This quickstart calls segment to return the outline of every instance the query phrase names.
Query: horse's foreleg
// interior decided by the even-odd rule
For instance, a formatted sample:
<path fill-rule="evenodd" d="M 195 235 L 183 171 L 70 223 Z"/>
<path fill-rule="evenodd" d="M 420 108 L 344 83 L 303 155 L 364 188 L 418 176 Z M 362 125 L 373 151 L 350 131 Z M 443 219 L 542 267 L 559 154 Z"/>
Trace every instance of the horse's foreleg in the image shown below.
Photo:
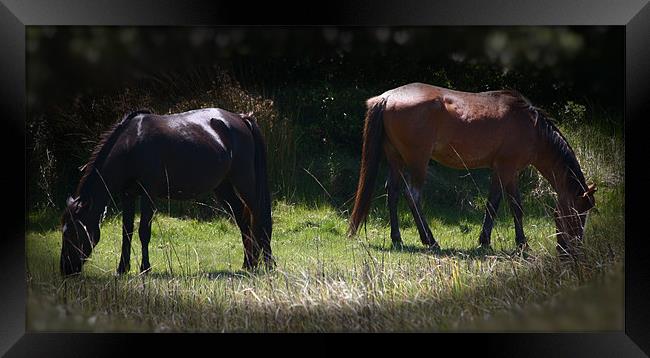
<path fill-rule="evenodd" d="M 129 195 L 123 195 L 122 199 L 123 211 L 123 222 L 122 233 L 123 237 L 122 244 L 120 261 L 116 272 L 121 275 L 129 271 L 130 265 L 130 259 L 131 241 L 134 229 L 135 203 L 135 199 Z"/>
<path fill-rule="evenodd" d="M 141 215 L 139 227 L 139 237 L 141 242 L 142 260 L 140 268 L 140 272 L 146 272 L 150 270 L 151 266 L 149 260 L 148 246 L 151 238 L 151 228 L 154 212 L 153 204 L 147 195 L 143 195 L 140 200 L 141 206 Z"/>
<path fill-rule="evenodd" d="M 400 188 L 400 174 L 396 168 L 390 167 L 387 185 L 387 198 L 389 211 L 391 230 L 390 234 L 393 247 L 394 246 L 402 246 L 402 241 L 399 226 L 399 222 L 397 209 L 399 200 Z"/>
<path fill-rule="evenodd" d="M 571 230 L 569 220 L 566 219 L 572 215 L 570 211 L 560 209 L 559 207 L 554 212 L 554 217 L 556 224 L 556 231 L 557 243 L 556 248 L 560 259 L 564 261 L 578 258 L 579 246 L 581 242 L 572 237 L 569 233 Z"/>
<path fill-rule="evenodd" d="M 523 227 L 523 208 L 521 202 L 521 197 L 520 192 L 517 185 L 516 180 L 512 180 L 506 187 L 507 192 L 510 206 L 514 220 L 515 232 L 516 236 L 515 237 L 516 243 L 518 248 L 525 248 L 527 245 L 527 240 L 524 234 Z"/>
<path fill-rule="evenodd" d="M 479 240 L 480 247 L 490 247 L 491 241 L 491 234 L 494 224 L 494 220 L 497 214 L 502 195 L 502 184 L 497 173 L 492 174 L 490 189 L 486 206 L 485 215 Z"/>

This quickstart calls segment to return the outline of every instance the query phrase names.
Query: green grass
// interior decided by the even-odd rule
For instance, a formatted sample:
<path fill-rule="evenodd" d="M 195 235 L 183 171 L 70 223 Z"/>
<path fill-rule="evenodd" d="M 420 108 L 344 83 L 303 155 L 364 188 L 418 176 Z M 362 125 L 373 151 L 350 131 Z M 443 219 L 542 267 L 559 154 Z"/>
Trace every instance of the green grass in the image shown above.
<path fill-rule="evenodd" d="M 29 290 L 28 330 L 124 331 L 403 331 L 549 329 L 583 330 L 604 329 L 622 329 L 623 194 L 621 188 L 600 190 L 599 210 L 590 218 L 587 236 L 588 261 L 580 266 L 560 263 L 555 256 L 552 219 L 541 215 L 526 217 L 525 230 L 532 248 L 530 257 L 514 255 L 514 231 L 511 217 L 505 212 L 500 215 L 493 236 L 494 253 L 476 250 L 481 220 L 479 211 L 461 215 L 449 210 L 439 218 L 431 209 L 426 214 L 433 231 L 443 249 L 439 254 L 427 251 L 419 241 L 412 219 L 402 207 L 404 249 L 391 249 L 384 209 L 374 210 L 366 227 L 356 239 L 345 238 L 346 218 L 329 206 L 308 206 L 277 201 L 273 207 L 274 231 L 272 244 L 278 265 L 276 272 L 249 274 L 240 270 L 243 259 L 241 237 L 236 227 L 226 218 L 204 221 L 173 218 L 158 212 L 155 218 L 150 253 L 153 272 L 140 276 L 134 269 L 124 277 L 115 277 L 121 243 L 121 222 L 118 217 L 109 218 L 102 225 L 102 238 L 80 277 L 61 279 L 57 266 L 61 240 L 57 225 L 57 212 L 32 212 L 27 236 L 27 262 Z M 134 237 L 132 268 L 139 267 L 140 246 Z M 588 300 L 573 298 L 576 290 L 593 290 Z M 607 277 L 617 284 L 597 286 Z M 532 307 L 531 321 L 526 321 L 528 307 Z M 598 301 L 601 296 L 615 298 Z M 547 316 L 546 311 L 560 313 Z"/>

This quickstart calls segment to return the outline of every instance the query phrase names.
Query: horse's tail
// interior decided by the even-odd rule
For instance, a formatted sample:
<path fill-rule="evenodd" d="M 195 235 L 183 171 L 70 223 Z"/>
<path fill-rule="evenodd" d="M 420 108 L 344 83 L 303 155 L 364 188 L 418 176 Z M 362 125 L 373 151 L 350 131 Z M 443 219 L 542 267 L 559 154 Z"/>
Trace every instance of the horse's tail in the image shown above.
<path fill-rule="evenodd" d="M 254 215 L 258 227 L 261 231 L 262 239 L 264 243 L 270 245 L 272 231 L 271 204 L 270 193 L 268 183 L 267 160 L 267 153 L 265 140 L 259 127 L 255 119 L 251 114 L 246 114 L 243 118 L 249 122 L 252 135 L 254 140 L 255 152 L 255 157 L 254 161 L 256 189 L 257 211 Z"/>
<path fill-rule="evenodd" d="M 360 224 L 366 217 L 369 210 L 373 188 L 377 176 L 379 164 L 381 157 L 381 147 L 384 129 L 383 126 L 383 114 L 386 104 L 386 98 L 380 97 L 373 97 L 367 101 L 367 110 L 365 121 L 363 136 L 363 143 L 360 173 L 354 206 L 351 216 L 347 235 L 351 236 L 355 234 Z"/>

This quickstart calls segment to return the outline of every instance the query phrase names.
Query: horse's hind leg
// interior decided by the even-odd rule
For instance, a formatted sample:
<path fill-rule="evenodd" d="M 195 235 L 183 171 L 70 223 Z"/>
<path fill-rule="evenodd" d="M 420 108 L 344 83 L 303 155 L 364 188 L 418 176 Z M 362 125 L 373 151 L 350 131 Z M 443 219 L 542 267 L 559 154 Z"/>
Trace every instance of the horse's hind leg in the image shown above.
<path fill-rule="evenodd" d="M 502 183 L 498 174 L 496 172 L 492 174 L 490 189 L 486 206 L 485 215 L 479 240 L 480 247 L 490 247 L 491 241 L 491 234 L 493 227 L 495 218 L 497 214 L 503 191 Z"/>
<path fill-rule="evenodd" d="M 254 269 L 257 265 L 261 249 L 254 239 L 252 231 L 252 217 L 250 209 L 242 202 L 236 193 L 234 187 L 229 183 L 223 183 L 215 191 L 219 200 L 224 204 L 225 208 L 234 218 L 241 232 L 244 249 L 244 258 L 243 269 L 249 270 Z M 246 194 L 242 195 L 243 198 Z"/>
<path fill-rule="evenodd" d="M 402 164 L 398 154 L 390 143 L 387 140 L 384 144 L 384 149 L 389 167 L 389 171 L 387 183 L 387 201 L 389 212 L 391 231 L 390 235 L 393 246 L 402 246 L 402 240 L 399 228 L 398 210 L 397 212 L 402 180 L 401 175 Z"/>
<path fill-rule="evenodd" d="M 408 181 L 403 175 L 400 175 L 401 179 L 406 183 L 406 197 L 417 227 L 422 243 L 434 249 L 438 249 L 439 247 L 424 217 L 420 204 L 421 192 L 426 174 L 427 161 L 421 165 L 409 168 L 410 178 Z"/>
<path fill-rule="evenodd" d="M 149 260 L 148 246 L 151 238 L 151 228 L 154 212 L 154 206 L 148 196 L 144 195 L 140 199 L 141 207 L 141 215 L 139 227 L 139 237 L 141 242 L 142 260 L 140 268 L 140 272 L 146 272 L 150 270 L 151 266 Z"/>
<path fill-rule="evenodd" d="M 122 198 L 123 214 L 122 222 L 123 220 L 122 235 L 123 236 L 120 261 L 116 272 L 121 275 L 129 271 L 130 265 L 130 259 L 131 241 L 134 229 L 135 203 L 135 197 L 125 194 Z"/>
<path fill-rule="evenodd" d="M 389 211 L 391 230 L 390 236 L 393 246 L 402 246 L 402 240 L 399 228 L 399 222 L 397 209 L 398 205 L 400 190 L 400 180 L 401 180 L 399 172 L 396 168 L 390 167 L 387 184 L 387 198 Z"/>

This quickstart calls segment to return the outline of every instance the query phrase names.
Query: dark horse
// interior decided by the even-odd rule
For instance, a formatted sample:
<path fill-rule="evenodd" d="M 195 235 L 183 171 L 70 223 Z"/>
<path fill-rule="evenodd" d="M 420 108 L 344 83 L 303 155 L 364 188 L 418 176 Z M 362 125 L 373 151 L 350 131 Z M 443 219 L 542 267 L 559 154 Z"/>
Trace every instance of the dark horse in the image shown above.
<path fill-rule="evenodd" d="M 123 219 L 123 236 L 121 256 L 117 272 L 121 274 L 129 271 L 131 241 L 134 228 L 135 202 L 140 195 L 141 213 L 139 236 L 142 246 L 142 262 L 139 270 L 143 272 L 150 270 L 148 253 L 155 198 L 190 199 L 200 194 L 214 192 L 221 203 L 231 209 L 241 233 L 245 252 L 243 265 L 245 269 L 256 269 L 262 251 L 267 269 L 274 266 L 270 243 L 272 231 L 270 197 L 267 180 L 266 149 L 262 134 L 252 114 L 237 114 L 214 108 L 209 108 L 168 115 L 155 115 L 148 111 L 137 111 L 127 115 L 103 136 L 85 167 L 74 198 L 69 198 L 62 221 L 63 238 L 60 266 L 63 275 L 79 273 L 100 238 L 100 223 L 107 206 L 119 197 L 122 203 Z"/>
<path fill-rule="evenodd" d="M 431 158 L 449 167 L 461 169 L 491 168 L 493 172 L 482 229 L 479 239 L 480 246 L 489 247 L 494 218 L 505 190 L 514 218 L 516 243 L 523 248 L 527 246 L 522 223 L 523 212 L 517 182 L 518 173 L 532 163 L 548 181 L 558 194 L 555 215 L 559 255 L 574 255 L 582 240 L 587 213 L 595 204 L 595 186 L 587 184 L 575 155 L 566 139 L 541 110 L 537 109 L 515 91 L 496 91 L 477 93 L 461 92 L 419 83 L 413 83 L 386 92 L 379 96 L 368 99 L 363 139 L 361 170 L 355 202 L 349 225 L 349 234 L 353 235 L 367 215 L 382 153 L 386 156 L 389 167 L 387 186 L 392 241 L 396 246 L 401 244 L 397 212 L 398 195 L 401 181 L 406 184 L 405 196 L 415 220 L 421 241 L 432 248 L 439 248 L 422 214 L 420 206 L 420 193 L 425 180 L 427 164 Z"/>

